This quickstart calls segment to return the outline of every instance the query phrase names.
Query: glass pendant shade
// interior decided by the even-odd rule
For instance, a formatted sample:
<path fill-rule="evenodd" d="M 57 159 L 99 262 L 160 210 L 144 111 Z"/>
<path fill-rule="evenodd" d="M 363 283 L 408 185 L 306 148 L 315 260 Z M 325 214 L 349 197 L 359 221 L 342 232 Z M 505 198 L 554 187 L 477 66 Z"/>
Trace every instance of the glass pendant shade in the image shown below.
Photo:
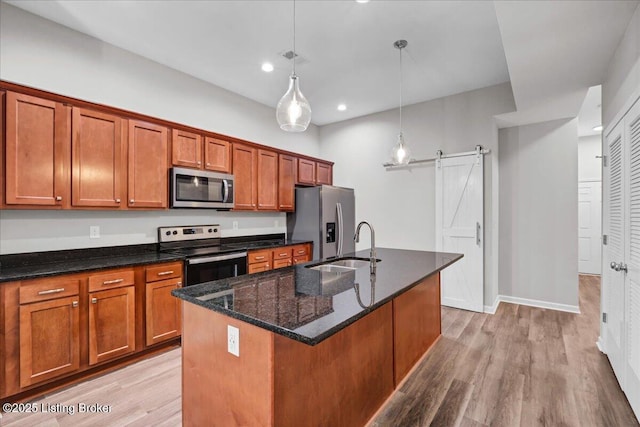
<path fill-rule="evenodd" d="M 289 87 L 287 91 L 277 104 L 276 113 L 277 120 L 281 129 L 290 132 L 302 132 L 306 130 L 311 120 L 311 111 L 310 104 L 301 92 L 299 86 L 299 82 L 295 73 L 290 76 Z"/>
<path fill-rule="evenodd" d="M 409 147 L 405 144 L 404 139 L 402 132 L 401 131 L 398 135 L 397 143 L 393 146 L 392 153 L 392 163 L 396 165 L 407 165 L 411 158 L 411 153 Z"/>

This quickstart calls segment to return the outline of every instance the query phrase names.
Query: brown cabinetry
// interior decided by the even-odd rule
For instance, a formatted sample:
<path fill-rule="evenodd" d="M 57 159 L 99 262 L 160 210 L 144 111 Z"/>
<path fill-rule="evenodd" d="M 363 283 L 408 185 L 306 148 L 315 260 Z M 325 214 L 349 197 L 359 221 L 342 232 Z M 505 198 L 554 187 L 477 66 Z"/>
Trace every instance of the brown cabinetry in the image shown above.
<path fill-rule="evenodd" d="M 272 151 L 259 149 L 257 152 L 257 210 L 277 210 L 278 206 L 278 154 Z"/>
<path fill-rule="evenodd" d="M 271 250 L 257 250 L 255 251 L 249 251 L 247 255 L 248 269 L 247 268 L 248 274 L 271 270 L 272 268 L 272 254 Z"/>
<path fill-rule="evenodd" d="M 330 164 L 320 162 L 316 162 L 316 185 L 332 185 L 332 165 Z"/>
<path fill-rule="evenodd" d="M 205 163 L 204 168 L 208 170 L 229 173 L 231 172 L 231 143 L 227 141 L 210 137 L 205 137 Z"/>
<path fill-rule="evenodd" d="M 297 159 L 294 157 L 289 155 L 279 154 L 278 159 L 278 210 L 283 211 L 295 211 L 295 176 L 297 164 Z"/>
<path fill-rule="evenodd" d="M 235 205 L 234 210 L 255 210 L 257 202 L 257 149 L 241 144 L 233 144 L 233 170 L 235 185 Z"/>
<path fill-rule="evenodd" d="M 123 156 L 122 119 L 117 116 L 80 108 L 74 107 L 72 123 L 72 205 L 80 207 L 120 207 L 122 195 L 123 169 L 126 160 Z"/>
<path fill-rule="evenodd" d="M 52 278 L 21 285 L 19 291 L 19 365 L 20 369 L 19 386 L 26 387 L 79 370 L 80 363 L 80 334 L 78 282 L 61 278 Z M 7 349 L 10 355 L 11 349 Z M 5 363 L 11 363 L 8 359 Z"/>
<path fill-rule="evenodd" d="M 6 92 L 6 162 L 5 166 L 6 178 L 5 182 L 6 188 L 5 203 L 9 205 L 31 205 L 53 207 L 61 207 L 68 202 L 69 195 L 70 137 L 70 109 L 60 103 L 13 92 Z"/>
<path fill-rule="evenodd" d="M 311 259 L 311 243 L 289 246 L 285 246 L 272 249 L 265 249 L 249 251 L 247 257 L 248 268 L 247 270 L 249 274 L 281 268 L 310 261 Z"/>
<path fill-rule="evenodd" d="M 296 245 L 292 247 L 293 258 L 292 259 L 293 265 L 311 261 L 312 251 L 311 244 L 302 244 L 300 245 Z"/>
<path fill-rule="evenodd" d="M 198 134 L 193 133 L 176 129 L 173 129 L 172 134 L 172 164 L 175 166 L 180 166 L 196 168 L 201 168 L 202 164 L 202 137 Z"/>
<path fill-rule="evenodd" d="M 127 204 L 129 208 L 167 208 L 168 186 L 168 128 L 133 120 L 129 120 L 128 145 L 128 199 Z"/>
<path fill-rule="evenodd" d="M 145 303 L 146 325 L 146 345 L 150 346 L 181 335 L 181 304 L 179 299 L 172 296 L 170 291 L 182 287 L 182 263 L 173 263 L 160 266 L 148 267 L 146 271 L 146 294 Z"/>
<path fill-rule="evenodd" d="M 133 269 L 128 269 L 90 276 L 89 281 L 89 364 L 92 365 L 124 355 L 135 351 L 135 328 L 136 324 L 135 307 L 135 286 L 134 273 Z"/>
<path fill-rule="evenodd" d="M 297 162 L 297 173 L 296 184 L 309 186 L 320 185 L 332 185 L 333 181 L 332 176 L 332 164 L 319 161 L 314 161 L 300 158 Z"/>

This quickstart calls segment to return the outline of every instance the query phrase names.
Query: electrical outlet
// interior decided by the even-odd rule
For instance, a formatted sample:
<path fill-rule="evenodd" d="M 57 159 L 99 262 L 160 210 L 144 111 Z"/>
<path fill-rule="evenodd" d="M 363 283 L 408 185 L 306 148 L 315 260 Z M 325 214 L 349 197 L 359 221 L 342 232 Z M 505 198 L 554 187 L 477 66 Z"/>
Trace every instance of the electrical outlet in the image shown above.
<path fill-rule="evenodd" d="M 89 237 L 93 239 L 100 238 L 100 227 L 98 226 L 90 226 Z"/>
<path fill-rule="evenodd" d="M 228 324 L 228 352 L 238 357 L 239 357 L 239 329 Z"/>
<path fill-rule="evenodd" d="M 233 221 L 232 224 L 232 228 L 235 230 L 239 229 L 238 228 L 238 221 Z"/>

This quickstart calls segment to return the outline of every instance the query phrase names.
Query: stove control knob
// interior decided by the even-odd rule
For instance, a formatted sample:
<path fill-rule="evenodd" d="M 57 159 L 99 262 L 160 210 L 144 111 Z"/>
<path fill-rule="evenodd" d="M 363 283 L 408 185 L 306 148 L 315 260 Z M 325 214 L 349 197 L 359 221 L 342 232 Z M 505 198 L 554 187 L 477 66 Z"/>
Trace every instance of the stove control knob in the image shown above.
<path fill-rule="evenodd" d="M 209 228 L 208 231 L 210 233 L 214 232 L 213 231 L 213 229 Z"/>
<path fill-rule="evenodd" d="M 166 234 L 168 236 L 172 233 L 170 231 L 166 231 L 165 235 Z"/>
<path fill-rule="evenodd" d="M 215 227 L 214 232 L 217 232 L 219 230 L 216 228 Z"/>
<path fill-rule="evenodd" d="M 172 233 L 173 235 L 177 235 L 178 233 L 175 229 Z"/>

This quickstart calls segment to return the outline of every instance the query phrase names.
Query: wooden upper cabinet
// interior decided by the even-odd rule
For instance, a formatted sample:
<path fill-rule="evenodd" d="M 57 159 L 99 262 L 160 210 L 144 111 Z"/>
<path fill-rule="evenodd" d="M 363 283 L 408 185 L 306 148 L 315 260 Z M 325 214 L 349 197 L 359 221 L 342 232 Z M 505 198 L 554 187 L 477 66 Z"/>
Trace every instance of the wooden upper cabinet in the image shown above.
<path fill-rule="evenodd" d="M 168 195 L 168 129 L 164 127 L 130 119 L 128 137 L 128 208 L 166 208 Z"/>
<path fill-rule="evenodd" d="M 12 92 L 6 92 L 6 189 L 5 204 L 13 205 L 68 206 L 69 174 L 70 118 L 69 108 L 59 103 Z"/>
<path fill-rule="evenodd" d="M 121 202 L 124 164 L 127 158 L 123 155 L 122 119 L 117 116 L 74 107 L 72 125 L 72 205 L 82 207 L 121 207 Z"/>
<path fill-rule="evenodd" d="M 257 202 L 257 149 L 248 146 L 233 143 L 233 169 L 235 189 L 235 210 L 255 210 Z"/>
<path fill-rule="evenodd" d="M 173 129 L 172 134 L 172 164 L 175 166 L 181 166 L 195 168 L 202 168 L 202 139 L 201 135 L 181 130 Z"/>
<path fill-rule="evenodd" d="M 210 137 L 205 137 L 205 147 L 204 151 L 205 161 L 204 169 L 227 173 L 231 173 L 231 148 L 232 144 L 230 142 Z"/>
<path fill-rule="evenodd" d="M 311 185 L 312 186 L 316 184 L 316 162 L 305 159 L 298 159 L 297 166 L 298 164 L 297 176 L 296 183 L 303 185 Z"/>
<path fill-rule="evenodd" d="M 316 185 L 332 185 L 332 165 L 320 162 L 316 162 Z"/>
<path fill-rule="evenodd" d="M 295 172 L 297 159 L 293 156 L 281 154 L 279 155 L 278 176 L 278 209 L 282 211 L 295 211 Z"/>
<path fill-rule="evenodd" d="M 259 149 L 257 155 L 257 198 L 258 202 L 257 206 L 258 210 L 277 210 L 278 206 L 278 155 L 276 152 Z"/>
<path fill-rule="evenodd" d="M 78 295 L 69 297 L 21 305 L 19 309 L 19 334 L 20 350 L 19 354 L 20 368 L 20 387 L 26 387 L 41 382 L 78 370 L 80 366 L 80 328 Z"/>

